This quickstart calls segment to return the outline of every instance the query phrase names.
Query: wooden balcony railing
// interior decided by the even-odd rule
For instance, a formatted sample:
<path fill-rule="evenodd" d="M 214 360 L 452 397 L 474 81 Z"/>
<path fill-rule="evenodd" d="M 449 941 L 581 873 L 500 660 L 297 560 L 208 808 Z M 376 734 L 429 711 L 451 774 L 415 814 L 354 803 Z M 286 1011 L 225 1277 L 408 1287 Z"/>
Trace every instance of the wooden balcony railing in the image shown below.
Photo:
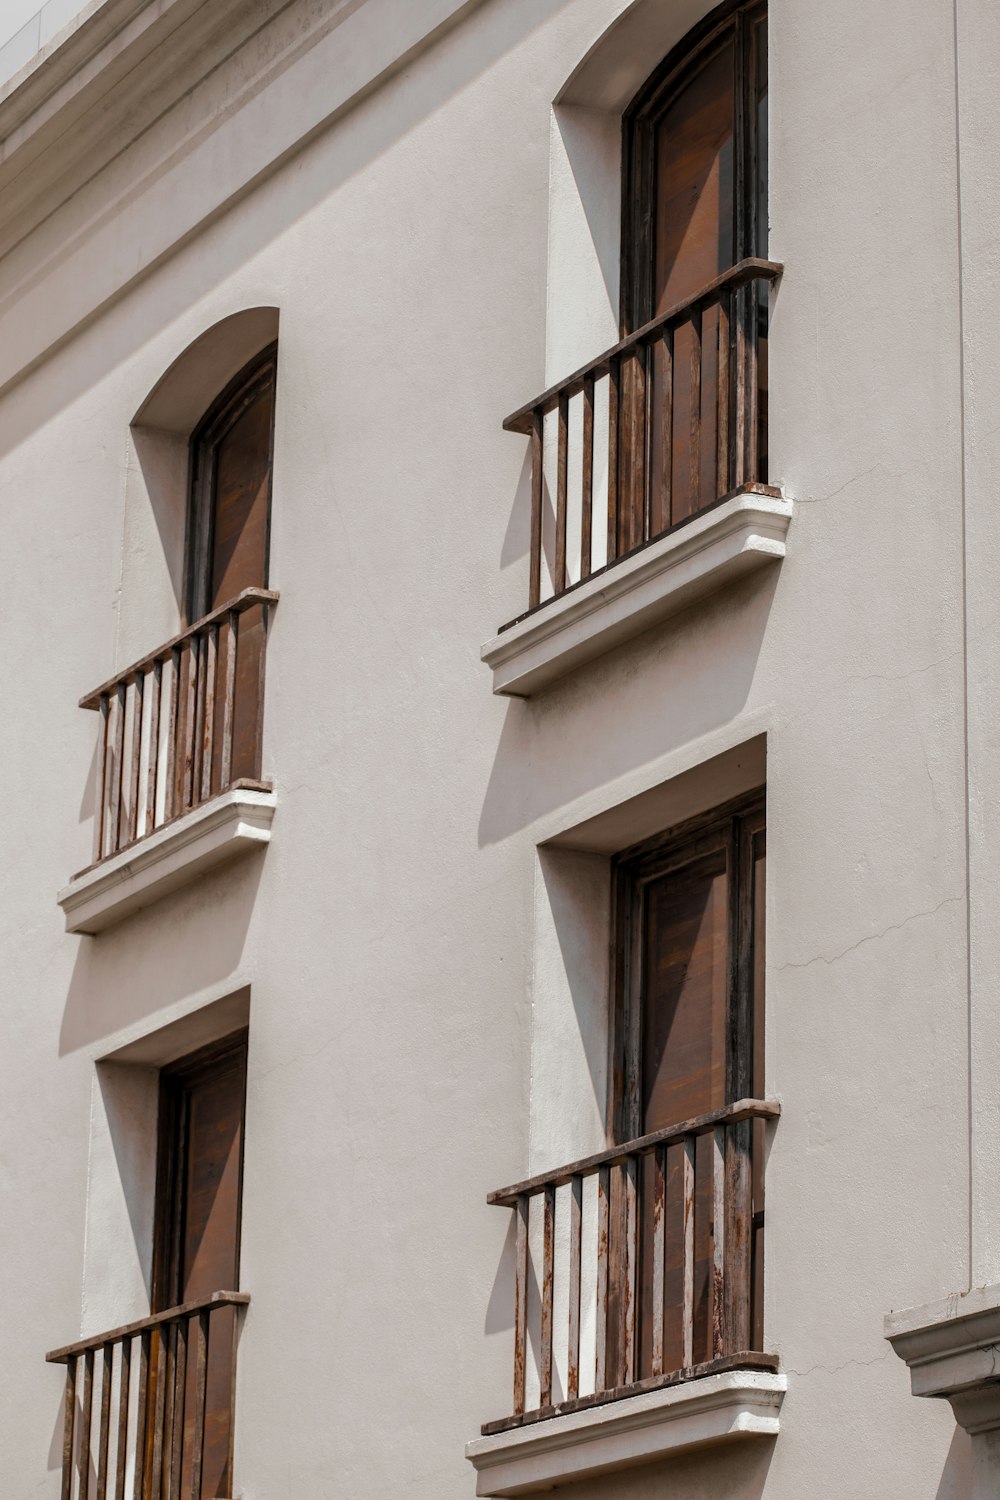
<path fill-rule="evenodd" d="M 781 1114 L 776 1102 L 745 1100 L 634 1140 L 490 1194 L 487 1201 L 516 1211 L 516 1254 L 513 1415 L 482 1426 L 483 1435 L 729 1368 L 776 1369 L 777 1359 L 753 1346 L 761 1341 L 759 1312 L 763 1221 L 763 1124 Z M 537 1352 L 537 1405 L 527 1408 L 529 1331 Z M 592 1385 L 581 1372 L 581 1330 L 585 1327 L 594 1352 Z M 557 1304 L 560 1311 L 559 1337 L 555 1329 Z"/>
<path fill-rule="evenodd" d="M 691 296 L 661 314 L 506 418 L 504 429 L 531 436 L 530 611 L 736 491 L 766 485 L 766 285 L 781 276 L 782 264 L 755 258 L 743 260 Z M 593 514 L 606 490 L 606 528 Z M 547 490 L 555 490 L 554 516 L 544 502 Z"/>
<path fill-rule="evenodd" d="M 247 588 L 227 604 L 210 613 L 82 699 L 80 706 L 100 712 L 95 820 L 94 863 L 113 854 L 232 785 L 260 785 L 261 723 L 268 614 L 280 596 L 264 588 Z"/>
<path fill-rule="evenodd" d="M 232 1494 L 232 1450 L 238 1310 L 251 1301 L 248 1294 L 221 1290 L 208 1299 L 191 1302 L 47 1353 L 47 1362 L 66 1364 L 61 1500 L 200 1500 Z"/>

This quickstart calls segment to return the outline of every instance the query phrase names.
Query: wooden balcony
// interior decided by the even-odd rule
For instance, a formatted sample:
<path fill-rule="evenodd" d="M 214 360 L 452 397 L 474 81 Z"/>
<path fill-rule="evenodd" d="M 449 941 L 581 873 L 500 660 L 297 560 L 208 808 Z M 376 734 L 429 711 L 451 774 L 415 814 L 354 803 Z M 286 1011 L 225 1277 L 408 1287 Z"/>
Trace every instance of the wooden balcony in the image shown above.
<path fill-rule="evenodd" d="M 97 788 L 94 862 L 110 857 L 236 784 L 267 790 L 260 780 L 263 692 L 268 612 L 279 601 L 277 592 L 249 587 L 233 600 L 203 618 L 81 699 L 81 707 L 99 712 Z"/>
<path fill-rule="evenodd" d="M 222 861 L 268 842 L 275 801 L 270 783 L 261 780 L 264 679 L 269 614 L 279 600 L 276 592 L 250 587 L 81 699 L 81 706 L 99 713 L 93 863 L 75 875 L 58 896 L 70 932 L 96 933 Z"/>
<path fill-rule="evenodd" d="M 762 1350 L 763 1186 L 764 1124 L 781 1114 L 777 1102 L 743 1100 L 715 1112 L 681 1123 L 489 1194 L 489 1203 L 514 1209 L 516 1224 L 513 1413 L 483 1426 L 484 1437 L 733 1369 L 775 1371 L 778 1359 Z M 537 1400 L 528 1403 L 529 1330 L 537 1353 Z M 589 1379 L 580 1361 L 584 1326 L 594 1353 Z M 561 1327 L 556 1329 L 557 1285 Z"/>
<path fill-rule="evenodd" d="M 251 1298 L 243 1292 L 221 1291 L 207 1299 L 185 1304 L 47 1353 L 47 1362 L 66 1365 L 63 1432 L 61 1500 L 211 1500 L 232 1495 L 233 1420 L 239 1314 Z"/>
<path fill-rule="evenodd" d="M 528 609 L 506 624 L 481 653 L 494 672 L 494 690 L 528 696 L 552 680 L 733 578 L 784 555 L 784 536 L 792 509 L 767 479 L 767 288 L 783 274 L 780 263 L 746 258 L 508 416 L 503 427 L 531 438 L 531 507 Z"/>

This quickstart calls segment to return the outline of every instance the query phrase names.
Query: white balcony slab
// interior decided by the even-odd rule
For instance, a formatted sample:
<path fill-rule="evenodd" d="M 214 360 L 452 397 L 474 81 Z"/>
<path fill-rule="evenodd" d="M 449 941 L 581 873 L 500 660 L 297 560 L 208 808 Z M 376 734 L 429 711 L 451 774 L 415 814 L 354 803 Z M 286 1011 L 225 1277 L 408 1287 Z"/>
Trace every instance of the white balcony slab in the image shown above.
<path fill-rule="evenodd" d="M 773 1438 L 779 1432 L 779 1414 L 787 1382 L 783 1374 L 750 1370 L 726 1372 L 531 1423 L 469 1442 L 465 1454 L 477 1472 L 477 1496 L 511 1496 L 534 1493 L 710 1445 L 762 1437 Z"/>
<path fill-rule="evenodd" d="M 269 841 L 276 800 L 274 792 L 235 786 L 74 877 L 58 894 L 58 902 L 65 915 L 67 932 L 95 934 L 193 880 L 216 865 L 262 848 Z"/>
<path fill-rule="evenodd" d="M 529 697 L 583 664 L 603 654 L 705 596 L 758 569 L 772 566 L 785 556 L 787 531 L 794 511 L 791 500 L 749 488 L 555 598 L 505 630 L 482 647 L 481 658 L 492 669 L 494 693 Z"/>

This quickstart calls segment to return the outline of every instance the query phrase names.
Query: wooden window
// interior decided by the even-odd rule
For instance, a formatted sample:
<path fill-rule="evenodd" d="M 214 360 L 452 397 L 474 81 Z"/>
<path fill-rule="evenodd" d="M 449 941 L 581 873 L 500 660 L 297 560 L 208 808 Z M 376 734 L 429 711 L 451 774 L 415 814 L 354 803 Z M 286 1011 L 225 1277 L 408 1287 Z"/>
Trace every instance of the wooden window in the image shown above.
<path fill-rule="evenodd" d="M 658 67 L 626 112 L 624 124 L 621 331 L 624 336 L 694 296 L 738 262 L 767 254 L 767 6 L 760 1 L 729 3 L 713 11 Z M 646 431 L 645 443 L 621 444 L 617 549 L 619 554 L 682 521 L 747 481 L 766 482 L 767 282 L 760 279 L 729 297 L 716 297 L 649 349 L 648 356 L 623 361 L 621 398 L 625 411 L 638 406 L 634 429 Z M 748 392 L 727 373 L 735 360 L 756 360 L 756 375 Z M 657 414 L 656 420 L 642 420 L 647 409 Z M 752 347 L 743 354 L 743 336 Z"/>
<path fill-rule="evenodd" d="M 246 1032 L 241 1032 L 162 1070 L 161 1079 L 151 1312 L 211 1297 L 216 1291 L 238 1291 L 247 1043 Z M 237 1310 L 228 1306 L 213 1313 L 208 1343 L 205 1387 L 204 1440 L 200 1492 L 204 1500 L 231 1495 L 233 1414 L 232 1397 Z M 183 1444 L 179 1444 L 181 1493 L 189 1495 L 195 1422 L 196 1368 L 193 1360 L 187 1363 L 184 1396 L 166 1402 L 166 1408 L 184 1427 Z M 148 1399 L 151 1410 L 165 1405 L 152 1380 Z M 157 1423 L 149 1422 L 150 1441 L 145 1458 L 147 1472 L 153 1468 L 152 1439 Z M 174 1355 L 168 1350 L 166 1380 L 171 1387 Z M 153 1350 L 150 1367 L 157 1368 L 157 1350 Z M 173 1435 L 165 1434 L 164 1444 L 169 1450 Z"/>
<path fill-rule="evenodd" d="M 623 1143 L 749 1098 L 763 1098 L 764 802 L 761 793 L 629 851 L 616 862 L 615 980 L 611 1102 L 615 1142 Z M 684 1230 L 680 1214 L 668 1211 L 665 1229 L 664 1330 L 658 1368 L 677 1369 L 762 1345 L 763 1122 L 746 1122 L 727 1133 L 726 1195 L 734 1204 L 743 1201 L 733 1185 L 744 1171 L 750 1176 L 751 1213 L 729 1244 L 731 1305 L 725 1310 L 713 1279 L 715 1188 L 711 1132 L 695 1142 L 693 1331 L 684 1330 Z M 651 1263 L 654 1158 L 648 1155 L 638 1167 L 647 1180 L 640 1181 L 638 1377 L 646 1377 L 652 1368 Z M 671 1148 L 665 1155 L 665 1199 L 668 1206 L 683 1203 L 684 1147 Z M 733 1264 L 743 1243 L 746 1264 Z M 613 1309 L 612 1327 L 623 1320 Z"/>
<path fill-rule="evenodd" d="M 191 483 L 187 551 L 187 607 L 189 624 L 228 604 L 247 589 L 268 587 L 270 518 L 277 347 L 271 346 L 248 365 L 210 407 L 193 435 L 191 446 Z M 267 609 L 258 603 L 233 617 L 228 628 L 237 630 L 230 780 L 259 779 L 261 772 L 261 721 Z M 212 763 L 207 780 L 213 790 L 225 783 L 222 766 L 225 683 L 221 679 L 216 683 Z"/>

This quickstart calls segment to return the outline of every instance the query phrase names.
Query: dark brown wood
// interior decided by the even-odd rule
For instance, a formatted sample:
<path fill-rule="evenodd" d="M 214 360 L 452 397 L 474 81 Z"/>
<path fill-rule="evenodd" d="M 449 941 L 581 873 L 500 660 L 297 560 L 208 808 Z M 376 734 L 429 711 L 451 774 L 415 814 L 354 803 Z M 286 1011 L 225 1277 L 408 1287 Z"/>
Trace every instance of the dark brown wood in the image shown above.
<path fill-rule="evenodd" d="M 651 531 L 654 536 L 664 532 L 673 522 L 673 413 L 674 409 L 673 390 L 674 385 L 673 330 L 669 325 L 663 332 L 660 344 L 661 355 L 659 384 L 660 396 L 660 473 L 657 496 L 658 506 L 654 509 L 651 519 Z"/>
<path fill-rule="evenodd" d="M 738 1352 L 721 1359 L 671 1371 L 659 1377 L 642 1379 L 627 1387 L 603 1390 L 572 1400 L 566 1400 L 546 1408 L 540 1407 L 519 1416 L 512 1416 L 482 1424 L 481 1431 L 484 1437 L 562 1415 L 584 1410 L 636 1395 L 668 1388 L 712 1375 L 739 1369 L 775 1372 L 781 1367 L 778 1355 L 752 1350 Z"/>
<path fill-rule="evenodd" d="M 101 1372 L 101 1388 L 97 1472 L 97 1500 L 106 1500 L 107 1494 L 111 1407 L 112 1364 L 114 1344 L 105 1344 L 102 1349 Z"/>
<path fill-rule="evenodd" d="M 695 310 L 690 323 L 691 339 L 689 361 L 690 389 L 689 422 L 689 459 L 688 512 L 693 515 L 700 507 L 702 424 L 702 319 L 700 310 Z"/>
<path fill-rule="evenodd" d="M 722 295 L 718 304 L 716 404 L 716 493 L 726 493 L 730 487 L 729 446 L 730 368 L 730 295 Z"/>
<path fill-rule="evenodd" d="M 547 1173 L 539 1174 L 514 1185 L 493 1191 L 487 1195 L 487 1204 L 514 1208 L 519 1196 L 537 1194 L 550 1186 L 557 1187 L 566 1184 L 576 1175 L 588 1175 L 603 1166 L 620 1166 L 631 1157 L 644 1155 L 658 1147 L 681 1144 L 687 1136 L 700 1136 L 710 1132 L 720 1123 L 749 1119 L 775 1120 L 780 1117 L 781 1107 L 779 1101 L 743 1099 L 719 1109 L 607 1149 Z"/>
<path fill-rule="evenodd" d="M 537 607 L 540 601 L 543 489 L 544 482 L 543 459 L 543 434 L 544 418 L 541 410 L 532 410 L 530 417 L 531 453 L 531 491 L 529 607 Z"/>
<path fill-rule="evenodd" d="M 554 1248 L 555 1188 L 549 1185 L 543 1192 L 543 1272 L 541 1292 L 541 1317 L 539 1362 L 540 1372 L 540 1404 L 545 1405 L 551 1402 L 553 1377 Z"/>
<path fill-rule="evenodd" d="M 631 1153 L 618 1168 L 622 1189 L 623 1216 L 622 1257 L 620 1284 L 621 1328 L 619 1385 L 626 1386 L 632 1385 L 637 1377 L 638 1313 L 638 1272 L 639 1234 L 637 1160 Z"/>
<path fill-rule="evenodd" d="M 714 1358 L 722 1357 L 726 1351 L 724 1314 L 726 1271 L 725 1225 L 726 1221 L 726 1131 L 718 1128 L 712 1134 L 712 1286 L 711 1307 L 712 1329 L 711 1344 Z"/>
<path fill-rule="evenodd" d="M 76 1357 L 97 1349 L 106 1343 L 118 1343 L 125 1339 L 158 1329 L 170 1323 L 189 1316 L 203 1309 L 209 1311 L 221 1306 L 242 1307 L 250 1303 L 250 1293 L 222 1290 L 175 1306 L 166 1308 L 159 1312 L 84 1340 L 52 1350 L 44 1356 L 47 1363 L 66 1363 Z"/>
<path fill-rule="evenodd" d="M 151 1365 L 153 1330 L 147 1326 L 139 1333 L 139 1375 L 137 1393 L 134 1479 L 132 1500 L 144 1500 L 144 1484 L 149 1432 L 148 1420 L 150 1413 Z"/>
<path fill-rule="evenodd" d="M 71 1358 L 66 1361 L 66 1379 L 64 1395 L 62 1465 L 61 1485 L 61 1500 L 72 1500 L 76 1397 L 77 1361 Z"/>
<path fill-rule="evenodd" d="M 587 363 L 508 416 L 502 424 L 503 430 L 530 435 L 535 415 L 554 410 L 563 394 L 569 398 L 579 393 L 587 376 L 598 377 L 606 373 L 611 365 L 636 346 L 646 343 L 659 336 L 664 328 L 688 319 L 693 309 L 715 300 L 722 290 L 735 288 L 755 280 L 775 281 L 783 274 L 784 263 L 748 256 L 666 310 L 653 317 Z"/>
<path fill-rule="evenodd" d="M 112 853 L 120 846 L 120 823 L 123 777 L 123 761 L 125 718 L 125 681 L 119 681 L 111 698 L 111 742 L 107 759 L 108 787 L 106 799 L 107 815 L 102 849 L 104 853 Z"/>
<path fill-rule="evenodd" d="M 571 1399 L 579 1395 L 581 1291 L 582 1229 L 582 1177 L 574 1176 L 569 1185 L 569 1258 L 567 1332 L 567 1396 Z"/>
<path fill-rule="evenodd" d="M 529 1201 L 527 1194 L 515 1199 L 516 1217 L 515 1277 L 515 1316 L 514 1381 L 514 1411 L 519 1414 L 524 1412 L 526 1404 L 527 1312 L 528 1290 L 528 1257 Z"/>
<path fill-rule="evenodd" d="M 582 446 L 581 491 L 581 563 L 580 574 L 581 580 L 588 578 L 592 570 L 592 527 L 593 495 L 594 429 L 594 376 L 586 376 L 583 381 L 581 438 Z"/>
<path fill-rule="evenodd" d="M 203 1310 L 196 1315 L 197 1323 L 195 1365 L 195 1401 L 192 1434 L 190 1500 L 201 1500 L 201 1485 L 205 1436 L 206 1394 L 209 1326 L 208 1314 Z"/>
<path fill-rule="evenodd" d="M 95 794 L 93 856 L 95 862 L 101 858 L 103 850 L 107 785 L 106 784 L 106 769 L 108 742 L 109 701 L 106 694 L 99 697 L 98 706 L 100 718 L 98 732 L 97 761 L 95 775 Z"/>
<path fill-rule="evenodd" d="M 160 705 L 161 701 L 163 662 L 155 662 L 148 675 L 150 705 L 148 731 L 148 757 L 144 807 L 144 833 L 152 832 L 156 825 L 156 810 L 158 779 L 160 736 Z"/>
<path fill-rule="evenodd" d="M 116 1428 L 117 1434 L 115 1476 L 115 1500 L 125 1500 L 128 1450 L 128 1426 L 132 1345 L 132 1338 L 124 1338 L 119 1345 L 119 1389 Z"/>
<path fill-rule="evenodd" d="M 694 1279 L 695 1273 L 695 1141 L 692 1136 L 684 1141 L 681 1161 L 682 1177 L 682 1356 L 684 1368 L 694 1364 L 693 1346 L 694 1338 L 695 1303 Z"/>
<path fill-rule="evenodd" d="M 263 588 L 248 587 L 226 603 L 221 605 L 187 627 L 155 650 L 132 664 L 79 700 L 79 707 L 91 710 L 99 709 L 102 695 L 112 696 L 121 683 L 140 671 L 146 674 L 155 664 L 165 662 L 175 649 L 212 624 L 219 624 L 232 612 L 241 614 L 260 605 L 275 606 L 280 600 L 279 592 Z"/>
<path fill-rule="evenodd" d="M 651 1249 L 652 1253 L 651 1345 L 651 1375 L 662 1376 L 664 1361 L 664 1327 L 665 1305 L 664 1287 L 665 1259 L 665 1222 L 666 1208 L 665 1193 L 666 1149 L 661 1147 L 652 1152 L 653 1188 Z"/>
<path fill-rule="evenodd" d="M 90 1493 L 90 1479 L 91 1445 L 93 1414 L 93 1383 L 95 1350 L 91 1347 L 87 1349 L 83 1356 L 84 1372 L 80 1419 L 79 1472 L 79 1490 L 80 1500 L 86 1500 Z"/>
<path fill-rule="evenodd" d="M 164 772 L 164 822 L 169 822 L 180 810 L 176 794 L 177 778 L 177 750 L 180 719 L 181 671 L 181 646 L 177 645 L 169 652 L 170 680 L 169 710 L 166 737 L 166 756 Z"/>
<path fill-rule="evenodd" d="M 122 843 L 133 841 L 137 835 L 139 812 L 140 780 L 140 765 L 143 727 L 144 675 L 140 673 L 135 676 L 132 683 L 132 724 L 128 759 L 129 773 L 129 791 L 127 820 L 123 820 Z"/>
<path fill-rule="evenodd" d="M 595 1332 L 596 1339 L 595 1388 L 597 1392 L 604 1392 L 609 1385 L 608 1336 L 610 1273 L 610 1167 L 603 1165 L 597 1169 L 597 1262 Z"/>
<path fill-rule="evenodd" d="M 172 1498 L 180 1496 L 180 1491 L 185 1431 L 185 1398 L 187 1375 L 187 1348 L 189 1319 L 178 1320 L 174 1326 L 174 1365 L 172 1385 L 169 1394 L 171 1419 L 170 1430 L 169 1493 Z"/>
<path fill-rule="evenodd" d="M 196 721 L 197 713 L 197 692 L 201 638 L 199 633 L 193 633 L 182 648 L 182 692 L 180 704 L 180 716 L 183 727 L 178 755 L 180 776 L 179 807 L 185 810 L 189 809 L 194 801 L 195 750 L 197 735 Z"/>
<path fill-rule="evenodd" d="M 152 1373 L 153 1390 L 152 1395 L 151 1453 L 150 1460 L 150 1495 L 158 1500 L 161 1490 L 163 1469 L 166 1420 L 166 1406 L 168 1371 L 168 1338 L 173 1322 L 158 1328 L 153 1337 L 155 1352 L 155 1369 Z"/>
<path fill-rule="evenodd" d="M 561 593 L 566 585 L 567 476 L 568 464 L 568 397 L 561 395 L 558 405 L 557 465 L 557 490 L 555 544 L 555 555 L 553 575 L 554 593 Z"/>
<path fill-rule="evenodd" d="M 619 357 L 611 357 L 608 367 L 608 455 L 607 478 L 608 494 L 607 517 L 607 560 L 609 566 L 618 558 L 619 513 L 619 480 L 621 401 L 621 363 Z"/>

